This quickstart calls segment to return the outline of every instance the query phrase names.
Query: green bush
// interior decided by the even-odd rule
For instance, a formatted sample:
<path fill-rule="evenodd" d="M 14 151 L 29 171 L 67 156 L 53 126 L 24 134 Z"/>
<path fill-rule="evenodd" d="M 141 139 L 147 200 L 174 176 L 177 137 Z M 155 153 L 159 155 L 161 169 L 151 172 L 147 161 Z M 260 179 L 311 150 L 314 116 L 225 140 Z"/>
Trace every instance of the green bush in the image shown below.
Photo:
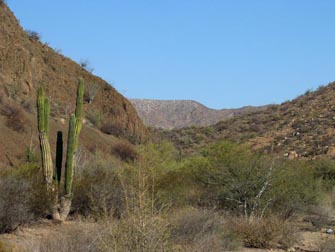
<path fill-rule="evenodd" d="M 42 181 L 35 175 L 39 173 L 39 167 L 32 163 L 15 168 L 8 168 L 1 171 L 0 176 L 0 233 L 13 231 L 20 226 L 28 223 L 37 218 L 44 216 L 48 207 L 48 198 L 43 189 L 42 188 Z"/>
<path fill-rule="evenodd" d="M 122 187 L 119 179 L 120 165 L 117 161 L 110 159 L 104 159 L 96 156 L 94 160 L 86 165 L 77 175 L 74 184 L 74 190 L 72 207 L 74 211 L 85 216 L 98 217 L 106 217 L 123 211 L 124 207 L 124 195 L 122 191 Z"/>
<path fill-rule="evenodd" d="M 323 159 L 319 160 L 316 160 L 312 161 L 312 165 L 313 165 L 315 171 L 315 175 L 317 178 L 321 178 L 325 187 L 325 189 L 331 190 L 332 188 L 335 184 L 335 160 L 330 160 Z"/>
<path fill-rule="evenodd" d="M 111 149 L 112 154 L 124 161 L 130 161 L 134 162 L 138 157 L 138 154 L 135 148 L 132 144 L 125 140 L 123 141 L 121 141 L 112 146 L 112 151 Z"/>
<path fill-rule="evenodd" d="M 315 178 L 312 166 L 304 161 L 295 161 L 281 160 L 265 156 L 254 152 L 247 146 L 241 146 L 227 142 L 223 142 L 211 146 L 203 150 L 200 156 L 192 158 L 186 163 L 184 169 L 189 171 L 193 178 L 201 189 L 201 193 L 199 196 L 199 203 L 206 206 L 213 206 L 222 208 L 232 212 L 242 214 L 247 217 L 254 216 L 261 218 L 265 215 L 272 212 L 276 212 L 286 217 L 288 217 L 295 212 L 304 208 L 309 205 L 316 203 L 320 192 L 320 180 Z"/>

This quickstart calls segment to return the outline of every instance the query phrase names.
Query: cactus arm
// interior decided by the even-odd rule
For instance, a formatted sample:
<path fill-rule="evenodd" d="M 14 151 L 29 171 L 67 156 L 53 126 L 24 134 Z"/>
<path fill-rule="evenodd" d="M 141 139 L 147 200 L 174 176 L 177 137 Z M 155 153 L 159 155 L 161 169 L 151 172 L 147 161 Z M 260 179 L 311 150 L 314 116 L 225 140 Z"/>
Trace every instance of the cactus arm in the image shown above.
<path fill-rule="evenodd" d="M 65 173 L 65 184 L 64 182 L 65 188 L 65 193 L 67 196 L 71 196 L 72 192 L 73 171 L 74 165 L 74 151 L 75 137 L 75 133 L 76 119 L 74 114 L 72 114 L 70 119 L 69 126 L 68 135 L 67 152 L 66 156 Z"/>
<path fill-rule="evenodd" d="M 46 125 L 49 125 L 49 116 L 48 111 L 49 113 L 50 109 L 49 103 L 45 97 L 43 88 L 39 88 L 38 91 L 37 105 L 38 107 L 38 125 L 39 133 L 40 145 L 42 160 L 42 167 L 44 179 L 47 185 L 47 189 L 49 190 L 53 190 L 53 183 L 52 179 L 53 175 L 53 165 L 52 161 L 50 145 L 48 139 L 48 137 L 46 131 Z M 45 106 L 46 104 L 47 102 L 47 106 Z"/>
<path fill-rule="evenodd" d="M 83 106 L 84 88 L 84 81 L 81 77 L 78 81 L 77 91 L 76 106 L 75 115 L 77 119 L 82 119 L 83 115 Z"/>
<path fill-rule="evenodd" d="M 50 103 L 48 98 L 45 98 L 44 101 L 44 130 L 47 137 L 49 138 L 49 125 L 50 109 Z"/>
<path fill-rule="evenodd" d="M 44 116 L 45 116 L 44 109 L 45 109 L 44 106 L 45 99 L 44 95 L 44 91 L 42 87 L 41 86 L 38 90 L 37 106 L 38 108 L 38 128 L 39 132 L 44 132 L 45 129 L 44 126 L 45 121 Z"/>
<path fill-rule="evenodd" d="M 77 91 L 76 106 L 75 115 L 76 119 L 75 132 L 74 151 L 74 153 L 76 153 L 78 148 L 78 140 L 79 136 L 82 126 L 83 108 L 84 87 L 84 82 L 82 78 L 80 78 L 78 82 Z"/>

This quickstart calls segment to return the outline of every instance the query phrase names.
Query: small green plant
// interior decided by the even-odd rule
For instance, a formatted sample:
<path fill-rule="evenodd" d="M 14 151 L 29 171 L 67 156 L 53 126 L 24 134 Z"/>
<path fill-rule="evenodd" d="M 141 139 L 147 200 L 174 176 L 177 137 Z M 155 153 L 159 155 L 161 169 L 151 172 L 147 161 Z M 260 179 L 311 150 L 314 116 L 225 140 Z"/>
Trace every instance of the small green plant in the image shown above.
<path fill-rule="evenodd" d="M 37 161 L 38 159 L 36 154 L 33 148 L 29 146 L 26 146 L 25 154 L 26 160 L 26 162 L 31 163 L 33 163 Z"/>
<path fill-rule="evenodd" d="M 95 127 L 99 128 L 101 127 L 102 117 L 102 113 L 100 111 L 96 110 L 89 110 L 87 114 L 87 118 Z"/>

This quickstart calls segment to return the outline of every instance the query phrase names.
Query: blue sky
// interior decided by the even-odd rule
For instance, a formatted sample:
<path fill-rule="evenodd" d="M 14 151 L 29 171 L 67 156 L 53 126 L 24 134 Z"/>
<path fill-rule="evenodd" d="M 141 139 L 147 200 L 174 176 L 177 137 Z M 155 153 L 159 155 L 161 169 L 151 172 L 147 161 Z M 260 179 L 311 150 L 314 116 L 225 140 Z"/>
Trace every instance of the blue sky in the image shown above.
<path fill-rule="evenodd" d="M 48 42 L 52 48 L 61 49 L 63 54 L 77 61 L 88 60 L 96 75 L 100 76 L 111 83 L 124 95 L 131 98 L 175 99 L 190 99 L 199 101 L 212 108 L 225 108 L 274 103 L 280 103 L 293 98 L 309 89 L 314 89 L 335 79 L 335 1 L 331 0 L 252 0 L 98 0 L 94 1 L 76 0 L 47 1 L 43 0 L 6 0 L 24 28 L 34 30 L 41 34 L 43 42 Z"/>

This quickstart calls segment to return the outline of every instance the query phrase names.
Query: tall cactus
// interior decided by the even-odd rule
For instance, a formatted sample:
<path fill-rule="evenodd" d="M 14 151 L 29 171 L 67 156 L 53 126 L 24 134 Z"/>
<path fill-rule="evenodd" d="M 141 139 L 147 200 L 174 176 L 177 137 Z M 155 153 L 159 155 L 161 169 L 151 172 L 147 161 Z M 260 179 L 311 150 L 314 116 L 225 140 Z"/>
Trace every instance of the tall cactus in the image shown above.
<path fill-rule="evenodd" d="M 64 189 L 64 193 L 59 203 L 59 194 L 59 187 L 61 180 L 61 173 L 63 149 L 62 131 L 57 132 L 56 163 L 55 171 L 53 169 L 53 165 L 51 155 L 51 151 L 48 137 L 49 133 L 49 126 L 50 106 L 49 101 L 45 96 L 44 91 L 41 87 L 38 90 L 37 107 L 38 105 L 38 126 L 41 150 L 43 174 L 45 179 L 47 190 L 52 193 L 51 195 L 53 204 L 51 207 L 52 215 L 54 219 L 62 220 L 62 221 L 66 219 L 70 211 L 72 200 L 72 189 L 73 177 L 75 166 L 74 162 L 76 153 L 78 146 L 78 140 L 82 125 L 83 109 L 84 81 L 79 78 L 77 90 L 77 96 L 75 114 L 71 115 L 69 123 L 67 148 L 65 168 Z"/>
<path fill-rule="evenodd" d="M 49 124 L 48 119 L 49 119 L 50 107 L 48 101 L 45 97 L 43 88 L 39 88 L 38 93 L 38 126 L 39 132 L 40 146 L 42 158 L 42 166 L 44 179 L 46 183 L 48 190 L 54 190 L 53 183 L 53 166 L 50 145 L 48 139 Z"/>

